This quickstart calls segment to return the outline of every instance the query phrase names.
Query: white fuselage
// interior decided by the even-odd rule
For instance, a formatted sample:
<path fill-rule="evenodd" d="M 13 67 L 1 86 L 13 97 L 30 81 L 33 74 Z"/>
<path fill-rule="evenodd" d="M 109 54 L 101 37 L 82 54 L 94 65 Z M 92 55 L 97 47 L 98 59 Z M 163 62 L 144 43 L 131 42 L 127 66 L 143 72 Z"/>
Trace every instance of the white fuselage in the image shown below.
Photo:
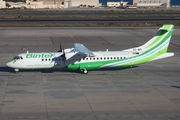
<path fill-rule="evenodd" d="M 74 52 L 72 52 L 66 53 L 66 60 L 63 59 L 65 58 L 60 56 L 64 53 L 60 52 L 56 52 L 40 53 L 22 53 L 17 56 L 22 56 L 22 59 L 14 60 L 14 62 L 7 63 L 7 67 L 8 66 L 12 68 L 25 69 L 41 69 L 57 67 L 59 68 L 63 68 L 68 65 L 71 64 L 90 62 L 103 61 L 119 59 L 124 59 L 133 56 L 132 52 L 126 51 L 102 51 L 104 52 L 98 51 L 100 52 L 93 52 L 95 55 L 95 57 L 88 57 L 82 58 L 77 54 Z"/>

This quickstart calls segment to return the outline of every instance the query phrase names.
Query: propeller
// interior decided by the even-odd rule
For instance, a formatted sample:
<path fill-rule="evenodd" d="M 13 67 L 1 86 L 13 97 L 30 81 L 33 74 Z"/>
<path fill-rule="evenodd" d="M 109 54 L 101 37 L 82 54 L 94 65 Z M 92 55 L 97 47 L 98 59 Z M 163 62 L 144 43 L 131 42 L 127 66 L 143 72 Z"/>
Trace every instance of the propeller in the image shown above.
<path fill-rule="evenodd" d="M 60 41 L 59 51 L 57 52 L 62 52 L 62 48 L 61 43 Z"/>
<path fill-rule="evenodd" d="M 60 45 L 59 48 L 60 48 L 58 52 L 62 52 L 64 53 L 60 56 L 64 59 L 61 59 L 64 61 L 64 65 L 65 65 L 66 57 L 65 51 L 63 46 L 63 49 L 60 41 Z"/>
<path fill-rule="evenodd" d="M 64 49 L 64 46 L 62 50 L 63 54 L 60 56 L 63 58 L 64 64 L 65 66 L 66 56 Z"/>

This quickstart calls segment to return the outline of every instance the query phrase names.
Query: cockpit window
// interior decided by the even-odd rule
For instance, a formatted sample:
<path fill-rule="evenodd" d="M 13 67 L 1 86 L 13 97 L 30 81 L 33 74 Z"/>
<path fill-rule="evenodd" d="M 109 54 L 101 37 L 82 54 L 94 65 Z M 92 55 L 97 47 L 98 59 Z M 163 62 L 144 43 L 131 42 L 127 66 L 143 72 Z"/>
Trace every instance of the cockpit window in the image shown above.
<path fill-rule="evenodd" d="M 18 59 L 16 60 L 20 59 L 24 59 L 23 58 L 22 56 L 16 56 L 12 59 Z"/>
<path fill-rule="evenodd" d="M 19 57 L 17 56 L 16 56 L 12 59 L 17 59 Z"/>

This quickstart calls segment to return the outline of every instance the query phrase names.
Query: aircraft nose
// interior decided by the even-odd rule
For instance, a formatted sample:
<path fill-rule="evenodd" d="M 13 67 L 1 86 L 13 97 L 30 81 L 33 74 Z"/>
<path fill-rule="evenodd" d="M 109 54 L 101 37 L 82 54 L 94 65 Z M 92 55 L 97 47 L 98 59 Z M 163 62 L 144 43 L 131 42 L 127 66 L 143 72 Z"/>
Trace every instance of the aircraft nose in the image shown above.
<path fill-rule="evenodd" d="M 6 66 L 10 67 L 11 66 L 11 62 L 7 62 L 9 63 L 6 63 Z"/>

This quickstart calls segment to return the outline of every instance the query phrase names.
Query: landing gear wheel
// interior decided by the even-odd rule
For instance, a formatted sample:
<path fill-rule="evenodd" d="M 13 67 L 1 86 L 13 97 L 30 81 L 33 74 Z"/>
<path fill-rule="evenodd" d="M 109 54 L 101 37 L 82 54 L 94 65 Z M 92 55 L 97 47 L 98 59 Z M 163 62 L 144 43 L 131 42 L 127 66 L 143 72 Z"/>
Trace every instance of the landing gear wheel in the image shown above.
<path fill-rule="evenodd" d="M 80 69 L 81 73 L 86 74 L 89 72 L 85 69 L 81 69 L 81 71 Z"/>
<path fill-rule="evenodd" d="M 19 71 L 19 69 L 14 69 L 15 73 L 17 74 Z"/>

